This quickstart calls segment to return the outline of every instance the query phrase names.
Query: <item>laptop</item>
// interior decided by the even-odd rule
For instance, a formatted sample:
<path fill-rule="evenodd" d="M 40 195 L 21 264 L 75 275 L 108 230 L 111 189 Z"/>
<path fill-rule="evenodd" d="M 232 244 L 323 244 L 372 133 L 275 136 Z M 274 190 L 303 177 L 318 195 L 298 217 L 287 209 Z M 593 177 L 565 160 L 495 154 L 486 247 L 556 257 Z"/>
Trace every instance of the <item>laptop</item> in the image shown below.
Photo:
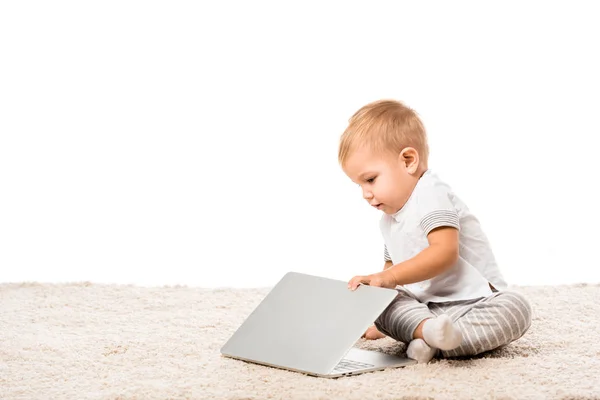
<path fill-rule="evenodd" d="M 223 356 L 320 377 L 333 378 L 416 364 L 415 360 L 405 357 L 360 349 L 353 347 L 367 329 L 397 296 L 397 290 L 361 285 L 354 291 L 348 289 L 347 282 L 294 272 L 289 272 L 279 281 L 224 345 L 220 350 Z"/>

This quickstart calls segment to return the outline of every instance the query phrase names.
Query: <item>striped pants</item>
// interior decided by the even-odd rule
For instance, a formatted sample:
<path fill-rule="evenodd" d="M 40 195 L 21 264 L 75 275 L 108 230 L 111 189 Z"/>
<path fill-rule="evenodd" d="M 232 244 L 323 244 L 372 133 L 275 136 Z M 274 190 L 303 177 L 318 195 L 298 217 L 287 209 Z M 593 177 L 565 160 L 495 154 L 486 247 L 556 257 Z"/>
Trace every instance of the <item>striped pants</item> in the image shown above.
<path fill-rule="evenodd" d="M 380 332 L 401 342 L 408 343 L 413 339 L 413 334 L 418 325 L 426 318 L 434 318 L 441 314 L 447 314 L 461 331 L 463 335 L 463 342 L 455 349 L 441 352 L 441 357 L 473 356 L 506 345 L 519 338 L 527 331 L 531 324 L 532 312 L 531 306 L 524 296 L 514 291 L 504 291 L 496 292 L 489 296 L 477 299 L 439 303 L 422 303 L 410 292 L 398 286 L 398 296 L 375 321 L 375 325 Z"/>

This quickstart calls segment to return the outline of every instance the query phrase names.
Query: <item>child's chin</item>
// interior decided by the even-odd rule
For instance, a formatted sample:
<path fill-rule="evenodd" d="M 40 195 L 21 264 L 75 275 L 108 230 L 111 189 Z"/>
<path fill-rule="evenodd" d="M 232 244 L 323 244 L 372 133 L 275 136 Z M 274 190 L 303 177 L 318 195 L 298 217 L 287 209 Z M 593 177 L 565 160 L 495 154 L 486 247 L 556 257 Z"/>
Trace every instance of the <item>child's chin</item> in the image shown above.
<path fill-rule="evenodd" d="M 393 215 L 398 211 L 396 211 L 391 208 L 386 206 L 387 207 L 383 207 L 379 210 L 381 211 L 388 215 Z"/>

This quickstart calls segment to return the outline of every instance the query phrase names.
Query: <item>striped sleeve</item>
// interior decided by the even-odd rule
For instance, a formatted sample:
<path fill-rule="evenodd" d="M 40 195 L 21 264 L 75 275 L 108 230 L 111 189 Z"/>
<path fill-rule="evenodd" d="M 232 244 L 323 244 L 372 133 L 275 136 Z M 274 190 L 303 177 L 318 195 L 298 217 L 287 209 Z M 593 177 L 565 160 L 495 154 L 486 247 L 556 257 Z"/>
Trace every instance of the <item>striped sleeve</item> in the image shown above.
<path fill-rule="evenodd" d="M 388 251 L 386 245 L 384 245 L 384 261 L 392 261 Z"/>
<path fill-rule="evenodd" d="M 440 210 L 433 211 L 427 214 L 421 219 L 420 224 L 426 235 L 427 235 L 433 230 L 440 227 L 452 227 L 458 229 L 460 229 L 458 213 L 454 210 L 450 210 L 442 209 Z"/>

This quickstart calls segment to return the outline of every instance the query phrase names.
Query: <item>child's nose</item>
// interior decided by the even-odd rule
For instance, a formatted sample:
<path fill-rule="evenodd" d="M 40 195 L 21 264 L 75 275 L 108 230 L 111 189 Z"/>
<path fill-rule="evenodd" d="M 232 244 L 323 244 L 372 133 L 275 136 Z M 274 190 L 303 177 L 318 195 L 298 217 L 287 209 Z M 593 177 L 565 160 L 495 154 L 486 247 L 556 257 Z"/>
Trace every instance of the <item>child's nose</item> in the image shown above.
<path fill-rule="evenodd" d="M 367 190 L 363 189 L 363 198 L 368 200 L 369 199 L 373 198 L 373 196 L 372 192 L 369 191 L 371 190 Z"/>

